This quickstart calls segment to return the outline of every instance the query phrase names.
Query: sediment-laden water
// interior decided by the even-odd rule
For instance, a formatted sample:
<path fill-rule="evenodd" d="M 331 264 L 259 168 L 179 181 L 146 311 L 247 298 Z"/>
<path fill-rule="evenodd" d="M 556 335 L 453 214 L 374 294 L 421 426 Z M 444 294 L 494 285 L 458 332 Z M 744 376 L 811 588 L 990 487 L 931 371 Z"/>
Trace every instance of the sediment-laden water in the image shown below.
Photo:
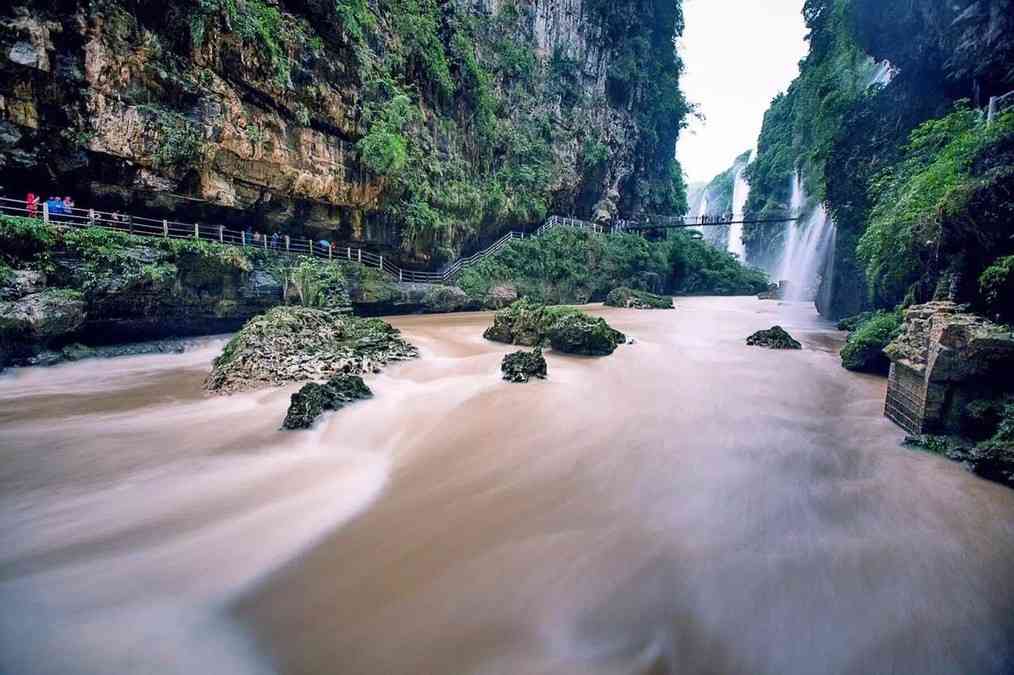
<path fill-rule="evenodd" d="M 954 463 L 899 447 L 902 434 L 881 416 L 885 382 L 841 370 L 834 353 L 841 340 L 806 307 L 743 299 L 680 299 L 676 311 L 595 310 L 637 341 L 605 359 L 585 359 L 548 354 L 550 380 L 514 386 L 499 381 L 499 359 L 511 348 L 481 339 L 489 314 L 397 318 L 393 321 L 422 349 L 423 358 L 393 366 L 368 381 L 377 396 L 325 419 L 313 432 L 277 432 L 291 389 L 207 399 L 199 385 L 222 341 L 213 339 L 182 355 L 143 356 L 18 371 L 0 381 L 0 673 L 198 672 L 373 673 L 1004 673 L 1014 664 L 1014 491 L 975 478 Z M 746 348 L 747 334 L 781 323 L 806 346 L 800 353 Z"/>

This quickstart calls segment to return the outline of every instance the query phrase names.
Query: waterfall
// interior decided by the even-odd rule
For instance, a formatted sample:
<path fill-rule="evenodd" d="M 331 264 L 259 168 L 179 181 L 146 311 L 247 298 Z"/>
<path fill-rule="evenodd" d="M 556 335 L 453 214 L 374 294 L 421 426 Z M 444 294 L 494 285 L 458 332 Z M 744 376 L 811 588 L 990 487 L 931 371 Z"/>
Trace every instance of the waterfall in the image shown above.
<path fill-rule="evenodd" d="M 737 169 L 734 184 L 732 203 L 733 220 L 740 219 L 744 212 L 751 188 L 744 175 L 746 170 L 753 158 L 756 151 L 752 151 L 747 161 Z M 745 264 L 746 258 L 745 245 L 743 241 L 743 224 L 730 224 L 728 246 L 728 251 L 736 256 Z"/>
<path fill-rule="evenodd" d="M 796 251 L 799 246 L 800 234 L 804 229 L 799 227 L 797 221 L 790 221 L 785 224 L 785 231 L 783 237 L 783 245 L 782 256 L 777 269 L 777 280 L 789 280 L 792 273 L 792 264 L 795 259 Z M 801 178 L 797 170 L 793 175 L 791 183 L 790 211 L 794 214 L 800 214 L 805 204 L 805 195 L 803 190 Z"/>
<path fill-rule="evenodd" d="M 787 299 L 797 301 L 813 300 L 823 277 L 831 274 L 833 261 L 827 260 L 834 244 L 835 228 L 823 205 L 819 204 L 801 220 L 787 223 L 782 258 L 778 268 L 779 281 L 788 281 Z M 792 210 L 798 213 L 804 208 L 808 200 L 798 172 L 793 176 L 791 204 Z"/>
<path fill-rule="evenodd" d="M 889 61 L 885 59 L 877 64 L 867 84 L 867 88 L 876 85 L 887 85 L 897 75 L 898 71 Z"/>

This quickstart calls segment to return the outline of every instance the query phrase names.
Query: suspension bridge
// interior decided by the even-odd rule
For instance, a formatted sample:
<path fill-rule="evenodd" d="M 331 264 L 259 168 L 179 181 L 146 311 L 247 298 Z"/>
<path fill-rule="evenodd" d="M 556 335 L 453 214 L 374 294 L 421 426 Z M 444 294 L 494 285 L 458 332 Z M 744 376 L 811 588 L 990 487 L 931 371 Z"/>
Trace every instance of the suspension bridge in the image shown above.
<path fill-rule="evenodd" d="M 688 217 L 646 216 L 637 221 L 619 220 L 604 224 L 553 215 L 532 232 L 510 231 L 485 248 L 469 256 L 457 259 L 438 271 L 424 271 L 402 268 L 383 255 L 359 247 L 345 246 L 288 235 L 254 233 L 250 230 L 235 230 L 219 225 L 192 223 L 114 212 L 80 208 L 64 208 L 52 214 L 46 202 L 30 209 L 24 200 L 0 197 L 0 215 L 36 218 L 53 227 L 66 228 L 96 227 L 135 235 L 171 239 L 194 239 L 241 247 L 269 250 L 280 255 L 313 257 L 336 263 L 352 263 L 379 269 L 394 280 L 405 282 L 448 284 L 465 268 L 500 252 L 513 240 L 538 237 L 553 229 L 565 227 L 601 234 L 715 226 L 743 223 L 783 223 L 800 219 L 798 214 L 786 213 L 781 216 L 768 214 L 765 218 L 751 218 L 745 214 L 727 214 L 721 216 Z"/>

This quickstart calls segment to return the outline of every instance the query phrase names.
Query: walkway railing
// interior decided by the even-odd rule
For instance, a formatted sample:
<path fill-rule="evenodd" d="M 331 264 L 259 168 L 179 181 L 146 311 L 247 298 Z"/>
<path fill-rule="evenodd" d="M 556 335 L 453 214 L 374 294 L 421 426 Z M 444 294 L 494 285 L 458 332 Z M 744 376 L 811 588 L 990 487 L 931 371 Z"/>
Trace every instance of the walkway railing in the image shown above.
<path fill-rule="evenodd" d="M 169 239 L 191 239 L 208 241 L 226 245 L 261 249 L 279 254 L 312 257 L 338 263 L 354 263 L 381 270 L 397 281 L 428 283 L 448 283 L 463 269 L 500 252 L 513 240 L 526 238 L 524 232 L 510 231 L 488 247 L 470 256 L 458 259 L 439 272 L 418 271 L 401 268 L 382 255 L 359 247 L 329 245 L 325 246 L 306 238 L 294 238 L 287 235 L 266 235 L 249 231 L 233 230 L 220 225 L 212 225 L 151 218 L 116 212 L 64 207 L 50 209 L 47 202 L 30 209 L 24 200 L 0 197 L 0 213 L 11 216 L 40 218 L 49 225 L 57 227 L 97 227 L 136 235 L 158 237 Z M 557 227 L 569 227 L 601 233 L 606 230 L 603 226 L 572 218 L 550 216 L 531 236 L 537 237 Z M 609 231 L 619 231 L 619 227 L 611 227 Z"/>

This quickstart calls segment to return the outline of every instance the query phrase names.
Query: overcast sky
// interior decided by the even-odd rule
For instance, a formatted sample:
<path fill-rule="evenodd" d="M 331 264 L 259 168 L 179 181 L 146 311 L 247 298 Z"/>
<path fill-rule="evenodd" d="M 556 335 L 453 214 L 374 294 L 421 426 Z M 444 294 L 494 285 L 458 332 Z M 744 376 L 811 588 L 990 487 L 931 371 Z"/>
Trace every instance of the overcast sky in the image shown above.
<path fill-rule="evenodd" d="M 682 133 L 677 149 L 677 155 L 690 182 L 706 181 L 730 166 L 736 156 L 753 147 L 759 134 L 764 114 L 774 96 L 785 89 L 798 73 L 798 62 L 806 54 L 805 27 L 801 13 L 803 0 L 684 0 L 685 28 L 681 51 L 686 68 L 680 84 L 690 102 L 696 103 L 706 119 L 702 122 L 695 121 Z"/>

